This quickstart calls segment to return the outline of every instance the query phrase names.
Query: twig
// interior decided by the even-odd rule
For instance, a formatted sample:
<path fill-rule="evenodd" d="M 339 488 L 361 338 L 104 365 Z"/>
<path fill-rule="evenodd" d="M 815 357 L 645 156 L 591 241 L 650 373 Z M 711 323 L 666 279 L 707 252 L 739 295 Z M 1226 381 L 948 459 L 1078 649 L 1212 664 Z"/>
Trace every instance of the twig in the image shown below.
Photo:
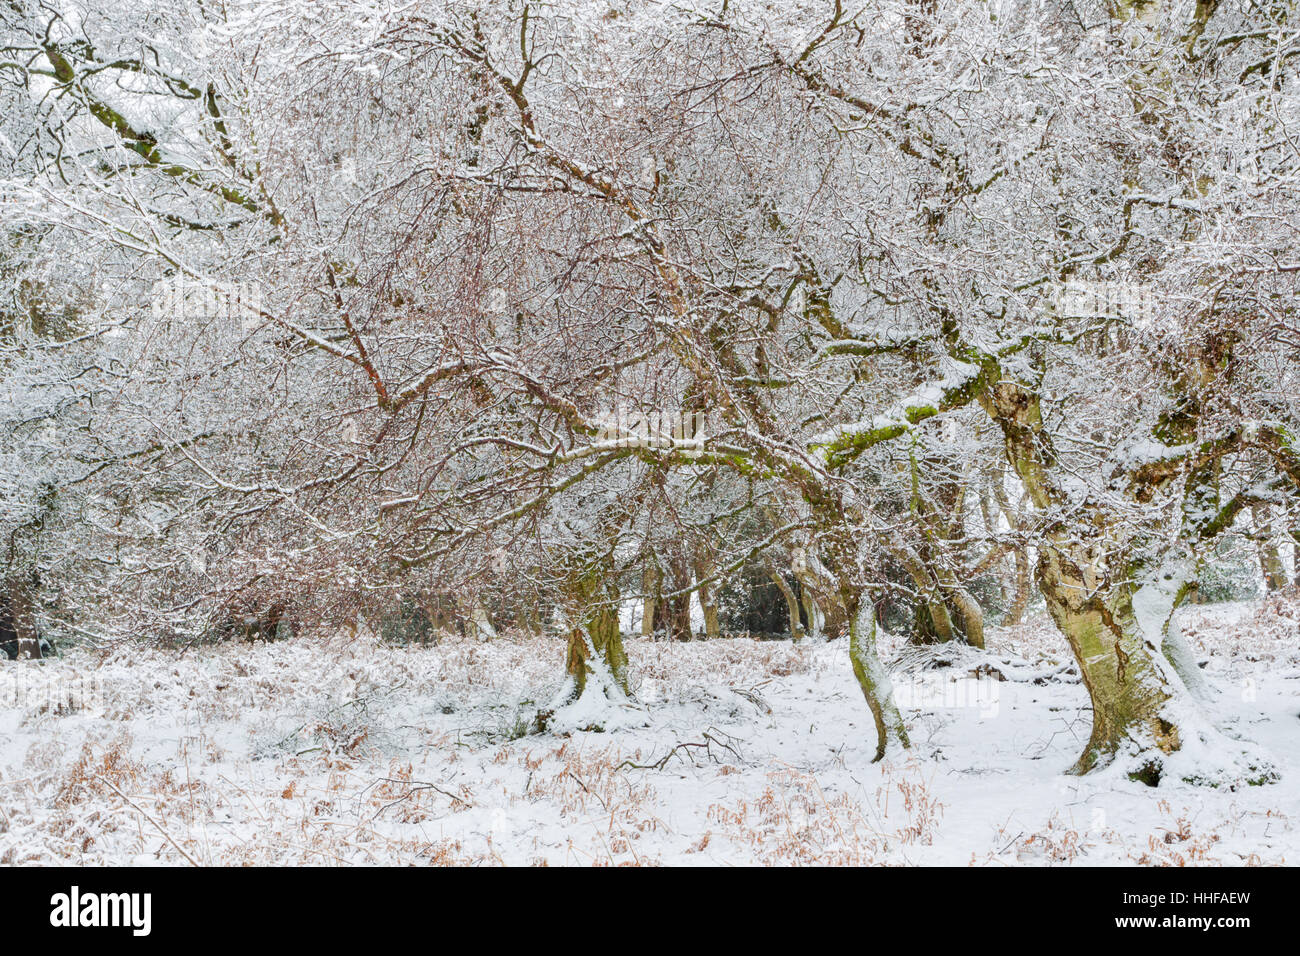
<path fill-rule="evenodd" d="M 154 826 L 175 849 L 194 867 L 201 867 L 200 863 L 195 860 L 151 815 L 136 804 L 113 784 L 102 776 L 96 775 L 96 779 L 111 789 L 129 805 L 139 813 Z"/>
<path fill-rule="evenodd" d="M 716 745 L 720 748 L 729 752 L 738 760 L 743 759 L 733 743 L 735 738 L 711 727 L 710 730 L 705 732 L 701 741 L 691 742 L 680 742 L 659 760 L 650 764 L 637 764 L 630 760 L 623 761 L 616 769 L 648 769 L 663 770 L 672 757 L 684 753 L 690 758 L 693 765 L 698 766 L 692 754 L 693 751 L 702 749 L 714 763 L 720 763 L 711 746 Z M 725 742 L 718 737 L 726 737 Z"/>

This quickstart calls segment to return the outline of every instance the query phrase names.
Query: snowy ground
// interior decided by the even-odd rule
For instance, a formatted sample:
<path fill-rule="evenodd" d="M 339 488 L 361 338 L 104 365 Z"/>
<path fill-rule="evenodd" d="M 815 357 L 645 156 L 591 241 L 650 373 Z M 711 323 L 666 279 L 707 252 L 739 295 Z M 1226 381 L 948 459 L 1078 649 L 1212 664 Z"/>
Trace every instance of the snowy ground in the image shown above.
<path fill-rule="evenodd" d="M 393 649 L 362 639 L 222 647 L 183 654 L 121 649 L 34 664 L 0 663 L 0 863 L 392 864 L 396 863 L 623 864 L 869 863 L 956 864 L 1279 864 L 1300 858 L 1300 602 L 1274 599 L 1268 603 L 1193 609 L 1182 618 L 1218 693 L 1219 722 L 1267 750 L 1283 774 L 1280 783 L 1231 791 L 1167 782 L 1155 790 L 1116 776 L 1066 777 L 1088 734 L 1086 697 L 1060 638 L 1043 621 L 991 633 L 988 653 L 965 652 L 948 668 L 888 645 L 916 746 L 874 765 L 871 721 L 851 674 L 845 641 L 806 645 L 730 640 L 681 644 L 628 642 L 646 727 L 564 737 L 528 733 L 531 719 L 558 689 L 563 649 L 555 640 L 447 641 L 433 649 Z"/>

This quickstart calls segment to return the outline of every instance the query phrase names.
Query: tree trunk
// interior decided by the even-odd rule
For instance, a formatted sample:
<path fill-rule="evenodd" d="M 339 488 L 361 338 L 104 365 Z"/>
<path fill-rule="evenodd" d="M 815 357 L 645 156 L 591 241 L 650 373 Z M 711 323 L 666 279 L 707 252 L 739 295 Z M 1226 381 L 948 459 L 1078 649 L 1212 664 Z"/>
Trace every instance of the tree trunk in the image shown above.
<path fill-rule="evenodd" d="M 707 587 L 701 587 L 699 592 L 704 621 L 704 634 L 707 639 L 716 639 L 720 637 L 720 623 L 718 607 Z"/>
<path fill-rule="evenodd" d="M 799 600 L 803 618 L 807 623 L 807 633 L 815 639 L 823 639 L 825 635 L 825 617 L 814 596 L 813 590 L 802 581 L 799 581 Z"/>
<path fill-rule="evenodd" d="M 1091 736 L 1075 767 L 1079 774 L 1109 762 L 1129 740 L 1141 741 L 1143 746 L 1168 755 L 1180 747 L 1179 729 L 1165 707 L 1181 688 L 1169 680 L 1168 668 L 1150 651 L 1159 645 L 1146 639 L 1133 608 L 1134 587 L 1130 584 L 1105 585 L 1105 570 L 1095 567 L 1088 556 L 1078 554 L 1078 547 L 1055 542 L 1041 546 L 1037 578 L 1052 618 L 1069 641 L 1092 703 L 1093 715 Z M 1161 770 L 1158 760 L 1150 760 L 1135 768 L 1132 776 L 1152 784 L 1158 782 Z"/>
<path fill-rule="evenodd" d="M 627 658 L 623 646 L 617 610 L 604 609 L 592 615 L 587 622 L 573 627 L 570 634 L 566 664 L 566 672 L 573 681 L 573 698 L 579 698 L 586 691 L 588 679 L 598 662 L 606 669 L 619 689 L 627 695 Z"/>
<path fill-rule="evenodd" d="M 14 573 L 8 576 L 5 583 L 6 610 L 8 620 L 3 622 L 13 629 L 17 659 L 39 659 L 41 655 L 39 635 L 34 616 L 35 604 L 32 589 L 22 575 Z"/>
<path fill-rule="evenodd" d="M 789 624 L 789 632 L 793 641 L 798 642 L 805 636 L 801 620 L 801 614 L 799 600 L 794 590 L 775 567 L 770 562 L 767 567 L 769 576 L 779 589 L 785 600 L 787 608 Z"/>
<path fill-rule="evenodd" d="M 1093 545 L 1066 527 L 1047 533 L 1038 545 L 1037 582 L 1053 619 L 1068 641 L 1091 699 L 1093 718 L 1090 739 L 1074 768 L 1081 773 L 1110 762 L 1126 744 L 1135 743 L 1140 748 L 1131 775 L 1148 783 L 1158 782 L 1162 756 L 1180 748 L 1180 729 L 1168 704 L 1185 689 L 1161 652 L 1159 631 L 1168 620 L 1176 596 L 1169 595 L 1167 608 L 1156 609 L 1156 590 L 1142 594 L 1142 623 L 1135 614 L 1136 567 L 1104 565 L 1104 554 L 1124 550 L 1096 536 Z M 1008 457 L 1037 508 L 1043 511 L 1067 500 L 1050 472 L 1055 460 L 1049 437 L 1043 432 L 1038 396 L 1015 383 L 1003 380 L 980 400 L 1002 429 Z"/>
<path fill-rule="evenodd" d="M 476 596 L 471 599 L 466 617 L 466 628 L 469 635 L 479 640 L 490 640 L 497 637 L 497 633 L 488 613 L 479 598 Z"/>
<path fill-rule="evenodd" d="M 661 599 L 657 607 L 662 613 L 656 624 L 656 630 L 663 629 L 670 640 L 689 641 L 692 636 L 690 611 L 692 578 L 689 563 L 680 551 L 673 555 L 670 562 L 671 578 L 670 585 L 672 596 Z"/>
<path fill-rule="evenodd" d="M 985 646 L 983 610 L 971 594 L 963 587 L 953 584 L 946 589 L 945 596 L 958 625 L 958 631 L 968 645 L 982 650 Z"/>
<path fill-rule="evenodd" d="M 875 607 L 856 579 L 862 572 L 857 560 L 857 542 L 843 534 L 827 542 L 827 564 L 818 566 L 837 586 L 837 602 L 846 612 L 849 657 L 855 677 L 872 714 L 877 736 L 877 744 L 873 761 L 883 759 L 891 740 L 905 748 L 909 746 L 907 731 L 896 701 L 889 675 L 878 655 L 876 644 L 877 632 Z"/>
<path fill-rule="evenodd" d="M 643 610 L 641 624 L 641 634 L 643 638 L 653 639 L 656 627 L 656 616 L 659 596 L 662 590 L 663 574 L 658 564 L 652 555 L 647 558 L 642 574 L 643 600 Z"/>
<path fill-rule="evenodd" d="M 914 637 L 917 643 L 941 643 L 956 639 L 982 649 L 984 645 L 983 611 L 965 588 L 951 575 L 942 575 L 936 570 L 932 572 L 916 549 L 906 545 L 897 545 L 890 548 L 891 553 L 907 570 L 923 599 L 917 613 L 917 628 Z"/>
<path fill-rule="evenodd" d="M 1293 583 L 1300 586 L 1300 529 L 1292 529 L 1293 542 L 1292 546 L 1293 576 Z"/>
<path fill-rule="evenodd" d="M 1286 574 L 1276 541 L 1273 539 L 1271 517 L 1267 505 L 1252 505 L 1251 512 L 1257 538 L 1258 557 L 1266 589 L 1269 593 L 1280 590 L 1286 586 Z"/>
<path fill-rule="evenodd" d="M 906 729 L 893 694 L 892 683 L 876 651 L 876 625 L 874 608 L 869 600 L 859 595 L 858 606 L 854 608 L 849 627 L 849 654 L 854 673 L 874 719 L 877 735 L 877 746 L 874 759 L 879 760 L 884 756 L 890 739 L 896 740 L 906 748 L 909 744 Z"/>
<path fill-rule="evenodd" d="M 792 554 L 792 572 L 799 583 L 810 634 L 815 637 L 837 638 L 849 629 L 852 618 L 836 583 L 830 574 L 815 557 L 798 548 Z"/>
<path fill-rule="evenodd" d="M 569 685 L 565 696 L 570 700 L 576 700 L 584 694 L 592 677 L 604 683 L 610 683 L 625 696 L 629 693 L 627 679 L 628 661 L 623 645 L 618 612 L 617 589 L 603 568 L 587 569 L 571 582 L 569 597 L 570 626 L 566 664 Z"/>
<path fill-rule="evenodd" d="M 1014 626 L 1022 622 L 1031 594 L 1032 576 L 1028 553 L 1025 548 L 1017 546 L 1014 550 L 1015 572 L 1015 587 L 1014 594 L 1003 621 L 1004 625 Z"/>
<path fill-rule="evenodd" d="M 706 639 L 715 639 L 720 637 L 720 628 L 719 613 L 716 600 L 716 590 L 714 585 L 705 583 L 715 573 L 712 563 L 705 555 L 698 555 L 695 562 L 695 570 L 698 594 L 704 620 L 704 632 Z"/>

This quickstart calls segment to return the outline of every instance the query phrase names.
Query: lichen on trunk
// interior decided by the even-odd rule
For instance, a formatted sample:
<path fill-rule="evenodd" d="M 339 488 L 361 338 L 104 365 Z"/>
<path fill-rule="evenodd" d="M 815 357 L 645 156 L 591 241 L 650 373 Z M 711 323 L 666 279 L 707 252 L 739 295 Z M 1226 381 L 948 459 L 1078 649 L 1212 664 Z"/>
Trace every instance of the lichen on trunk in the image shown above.
<path fill-rule="evenodd" d="M 575 731 L 610 731 L 644 723 L 644 714 L 631 696 L 628 680 L 628 660 L 624 650 L 618 612 L 618 591 L 609 567 L 602 563 L 571 575 L 568 585 L 568 599 L 564 612 L 567 630 L 566 675 L 564 684 L 549 707 L 537 715 L 540 730 L 563 734 Z"/>
<path fill-rule="evenodd" d="M 1096 573 L 1099 569 L 1072 559 L 1068 548 L 1058 543 L 1041 547 L 1038 574 L 1039 584 L 1052 618 L 1066 638 L 1077 661 L 1092 704 L 1092 729 L 1088 742 L 1074 769 L 1081 773 L 1106 764 L 1130 743 L 1139 751 L 1168 754 L 1178 749 L 1181 743 L 1179 729 L 1167 714 L 1166 705 L 1182 688 L 1172 683 L 1134 615 L 1132 585 L 1126 582 L 1110 585 Z M 1131 773 L 1149 783 L 1158 782 L 1162 769 L 1159 759 L 1141 759 Z"/>
<path fill-rule="evenodd" d="M 581 697 L 586 690 L 589 679 L 594 672 L 608 673 L 614 684 L 624 695 L 628 694 L 627 673 L 628 661 L 623 645 L 617 603 L 617 587 L 598 567 L 573 578 L 570 591 L 570 626 L 566 659 L 566 671 L 570 684 L 572 700 Z"/>
<path fill-rule="evenodd" d="M 889 675 L 879 658 L 876 647 L 876 625 L 874 609 L 870 601 L 859 598 L 849 626 L 849 654 L 855 676 L 873 716 L 877 734 L 877 745 L 874 760 L 882 759 L 892 739 L 904 747 L 910 746 L 907 731 L 895 699 Z"/>
<path fill-rule="evenodd" d="M 1135 561 L 1122 558 L 1133 542 L 1112 539 L 1108 514 L 1094 509 L 1088 525 L 1061 524 L 1045 532 L 1039 544 L 1036 580 L 1052 618 L 1068 641 L 1089 694 L 1093 713 L 1091 735 L 1074 769 L 1081 773 L 1108 764 L 1126 747 L 1136 759 L 1130 769 L 1134 776 L 1153 784 L 1159 781 L 1163 764 L 1161 756 L 1178 750 L 1183 739 L 1168 703 L 1187 691 L 1164 659 L 1156 639 L 1146 634 L 1134 614 L 1133 599 L 1139 568 Z M 1013 382 L 1001 381 L 981 398 L 982 404 L 1003 432 L 1008 458 L 1037 509 L 1044 512 L 1069 500 L 1051 474 L 1056 459 L 1049 436 L 1043 431 L 1038 395 Z"/>

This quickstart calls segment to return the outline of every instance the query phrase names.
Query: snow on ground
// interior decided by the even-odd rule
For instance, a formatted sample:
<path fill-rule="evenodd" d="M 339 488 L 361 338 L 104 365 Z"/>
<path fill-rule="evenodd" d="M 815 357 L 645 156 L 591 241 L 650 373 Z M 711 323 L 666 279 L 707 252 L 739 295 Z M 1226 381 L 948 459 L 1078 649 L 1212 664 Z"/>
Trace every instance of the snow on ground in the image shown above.
<path fill-rule="evenodd" d="M 1300 602 L 1275 598 L 1259 604 L 1221 605 L 1182 612 L 1182 622 L 1219 694 L 1214 706 L 1222 726 L 1265 747 L 1282 771 L 1281 783 L 1230 792 L 1167 781 L 1156 789 L 1105 774 L 1081 778 L 1065 775 L 1089 735 L 1087 700 L 1062 640 L 1045 621 L 990 632 L 990 650 L 928 652 L 886 644 L 915 745 L 874 765 L 872 722 L 852 676 L 845 641 L 796 644 L 735 639 L 683 644 L 628 642 L 646 726 L 611 733 L 577 732 L 567 737 L 535 733 L 532 720 L 560 686 L 563 649 L 559 641 L 503 638 L 483 643 L 451 638 L 428 650 L 384 647 L 362 638 L 165 651 L 122 648 L 38 663 L 0 663 L 0 863 L 392 864 L 397 863 L 619 864 L 876 863 L 907 864 L 1277 864 L 1300 861 Z"/>

